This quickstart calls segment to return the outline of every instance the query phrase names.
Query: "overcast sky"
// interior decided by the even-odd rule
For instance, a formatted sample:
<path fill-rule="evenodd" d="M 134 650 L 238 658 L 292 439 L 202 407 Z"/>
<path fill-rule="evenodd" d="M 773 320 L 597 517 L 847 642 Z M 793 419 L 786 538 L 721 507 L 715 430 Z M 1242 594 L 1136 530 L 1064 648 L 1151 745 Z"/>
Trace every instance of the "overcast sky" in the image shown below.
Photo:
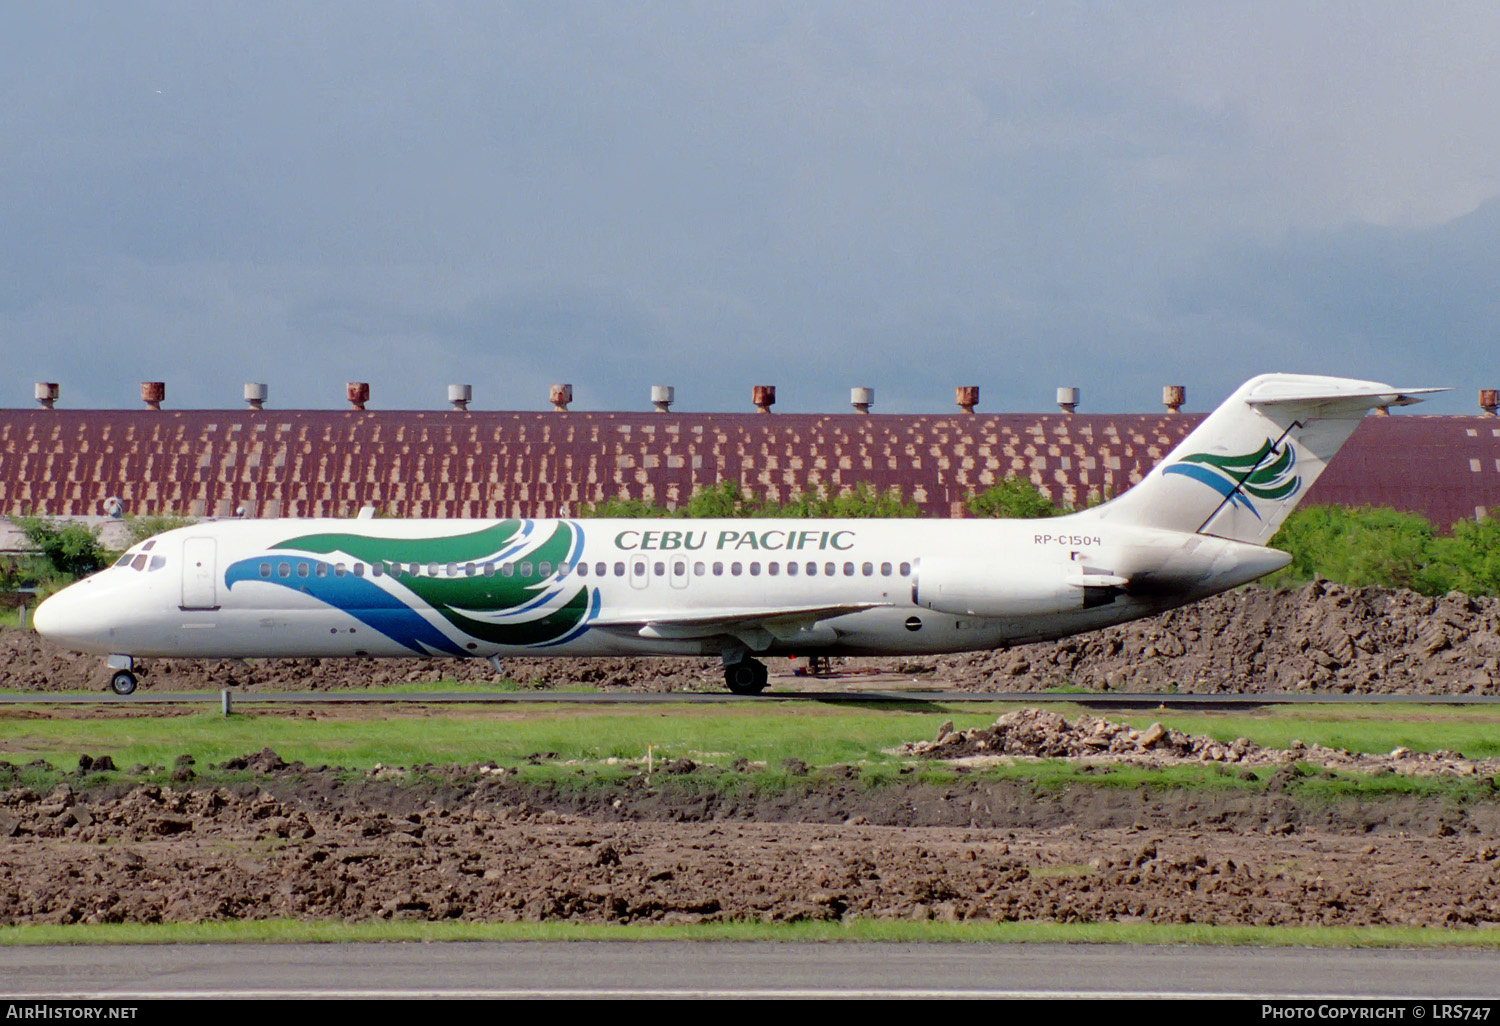
<path fill-rule="evenodd" d="M 579 408 L 647 408 L 650 384 L 675 384 L 681 409 L 748 411 L 751 385 L 776 384 L 782 411 L 846 411 L 851 385 L 875 387 L 877 413 L 952 410 L 954 385 L 981 385 L 981 412 L 1049 409 L 1056 385 L 1079 385 L 1085 412 L 1158 410 L 1162 384 L 1187 384 L 1190 409 L 1209 409 L 1245 377 L 1267 370 L 1333 373 L 1457 389 L 1423 411 L 1474 412 L 1476 388 L 1500 386 L 1500 59 L 1500 7 L 1489 3 L 1163 3 L 589 2 L 72 2 L 8 3 L 0 14 L 0 346 L 7 370 L 0 406 L 30 406 L 33 380 L 60 381 L 64 407 L 138 407 L 141 380 L 165 379 L 168 407 L 238 407 L 242 382 L 267 381 L 273 407 L 342 407 L 345 381 L 370 381 L 373 408 L 442 408 L 448 382 L 472 382 L 476 408 L 545 409 L 548 382 L 571 381 Z"/>

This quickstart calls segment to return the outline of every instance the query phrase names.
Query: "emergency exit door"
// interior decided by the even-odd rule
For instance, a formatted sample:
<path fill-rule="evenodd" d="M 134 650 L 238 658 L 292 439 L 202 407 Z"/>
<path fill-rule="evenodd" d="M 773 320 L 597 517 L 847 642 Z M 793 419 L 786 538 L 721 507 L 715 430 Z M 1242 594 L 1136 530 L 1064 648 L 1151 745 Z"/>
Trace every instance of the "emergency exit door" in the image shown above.
<path fill-rule="evenodd" d="M 216 544 L 213 538 L 189 538 L 184 541 L 183 556 L 181 608 L 185 610 L 209 610 L 218 608 L 216 592 Z"/>

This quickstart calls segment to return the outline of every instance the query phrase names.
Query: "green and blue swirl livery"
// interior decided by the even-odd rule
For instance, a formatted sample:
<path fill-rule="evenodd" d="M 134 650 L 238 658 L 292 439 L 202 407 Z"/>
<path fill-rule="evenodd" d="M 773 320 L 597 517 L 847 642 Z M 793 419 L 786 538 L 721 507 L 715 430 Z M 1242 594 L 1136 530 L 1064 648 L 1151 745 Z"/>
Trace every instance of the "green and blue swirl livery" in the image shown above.
<path fill-rule="evenodd" d="M 1301 486 L 1301 478 L 1295 471 L 1296 457 L 1294 447 L 1288 442 L 1278 451 L 1272 439 L 1268 438 L 1259 449 L 1245 454 L 1228 456 L 1199 453 L 1185 455 L 1177 462 L 1163 469 L 1163 475 L 1173 474 L 1185 476 L 1211 487 L 1235 506 L 1246 509 L 1259 520 L 1260 515 L 1249 496 L 1268 501 L 1277 501 L 1296 493 Z"/>
<path fill-rule="evenodd" d="M 506 520 L 467 534 L 409 539 L 374 536 L 342 531 L 296 536 L 272 545 L 265 555 L 236 561 L 226 570 L 226 587 L 253 580 L 298 590 L 344 612 L 418 655 L 473 655 L 418 610 L 433 610 L 467 639 L 503 647 L 553 647 L 582 635 L 600 610 L 600 594 L 572 576 L 562 577 L 557 568 L 574 564 L 583 551 L 584 533 L 576 523 L 557 521 L 547 535 L 539 538 L 535 521 Z M 308 576 L 263 576 L 261 566 L 291 556 L 307 557 L 313 569 Z M 381 576 L 336 575 L 336 560 L 381 566 Z M 500 564 L 511 564 L 511 576 L 495 571 Z M 454 575 L 442 571 L 451 565 L 462 569 Z M 414 564 L 421 572 L 409 573 Z"/>

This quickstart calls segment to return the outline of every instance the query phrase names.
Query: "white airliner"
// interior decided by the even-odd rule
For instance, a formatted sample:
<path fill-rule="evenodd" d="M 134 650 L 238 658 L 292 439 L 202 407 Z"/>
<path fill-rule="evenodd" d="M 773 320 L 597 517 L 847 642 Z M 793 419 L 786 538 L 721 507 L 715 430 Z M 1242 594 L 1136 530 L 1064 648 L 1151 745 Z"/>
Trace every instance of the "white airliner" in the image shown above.
<path fill-rule="evenodd" d="M 136 690 L 135 657 L 475 656 L 497 659 L 509 656 L 720 655 L 731 692 L 759 693 L 768 681 L 761 655 L 927 654 L 989 649 L 1060 637 L 1148 616 L 1250 582 L 1287 564 L 1289 556 L 1264 546 L 1370 408 L 1410 404 L 1432 389 L 1400 390 L 1378 382 L 1273 373 L 1248 381 L 1132 489 L 1100 507 L 1045 520 L 455 520 L 337 519 L 211 520 L 165 533 L 131 548 L 115 565 L 61 591 L 36 609 L 36 630 L 73 649 L 107 655 L 115 693 Z"/>

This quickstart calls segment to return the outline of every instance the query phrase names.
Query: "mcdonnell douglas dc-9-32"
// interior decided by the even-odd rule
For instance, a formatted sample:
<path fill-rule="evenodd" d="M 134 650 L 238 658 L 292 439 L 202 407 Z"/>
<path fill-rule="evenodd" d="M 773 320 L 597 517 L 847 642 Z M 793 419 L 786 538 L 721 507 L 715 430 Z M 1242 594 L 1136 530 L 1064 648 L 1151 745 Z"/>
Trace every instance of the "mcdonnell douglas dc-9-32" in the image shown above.
<path fill-rule="evenodd" d="M 764 656 L 937 654 L 990 649 L 1057 638 L 1153 615 L 1253 581 L 1289 563 L 1287 554 L 1265 546 L 1369 409 L 1415 403 L 1428 389 L 1403 390 L 1372 381 L 1271 373 L 1246 382 L 1131 490 L 1095 508 L 1041 520 L 924 520 L 318 519 L 208 520 L 133 545 L 115 564 L 53 595 L 36 609 L 35 628 L 70 649 L 106 655 L 115 693 L 135 691 L 137 658 L 374 657 L 488 657 L 538 656 L 719 655 L 730 691 L 757 694 L 768 684 Z"/>

